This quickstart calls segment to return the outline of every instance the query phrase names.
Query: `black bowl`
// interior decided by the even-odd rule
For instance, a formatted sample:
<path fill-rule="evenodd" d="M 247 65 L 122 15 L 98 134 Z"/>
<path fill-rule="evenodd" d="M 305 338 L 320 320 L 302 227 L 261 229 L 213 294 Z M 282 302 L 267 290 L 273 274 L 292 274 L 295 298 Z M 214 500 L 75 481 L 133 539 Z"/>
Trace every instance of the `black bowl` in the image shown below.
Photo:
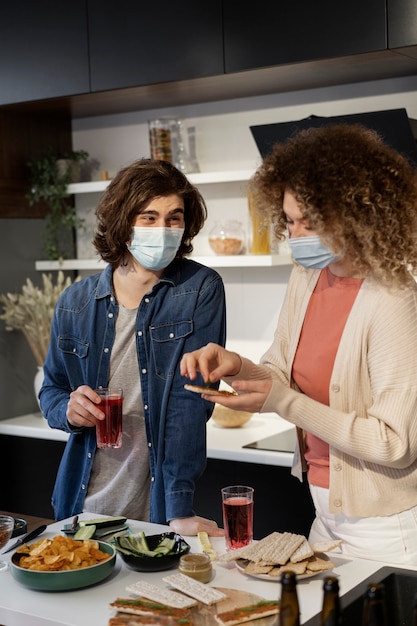
<path fill-rule="evenodd" d="M 179 558 L 190 551 L 190 546 L 180 535 L 173 532 L 166 532 L 161 534 L 146 536 L 146 540 L 150 550 L 154 550 L 164 537 L 175 540 L 174 554 L 159 556 L 137 556 L 119 552 L 120 555 L 127 567 L 135 571 L 146 572 L 152 572 L 167 570 L 178 566 Z"/>
<path fill-rule="evenodd" d="M 19 537 L 20 536 L 26 533 L 27 533 L 27 521 L 21 518 L 14 518 L 15 522 L 14 525 L 14 529 L 11 538 Z"/>

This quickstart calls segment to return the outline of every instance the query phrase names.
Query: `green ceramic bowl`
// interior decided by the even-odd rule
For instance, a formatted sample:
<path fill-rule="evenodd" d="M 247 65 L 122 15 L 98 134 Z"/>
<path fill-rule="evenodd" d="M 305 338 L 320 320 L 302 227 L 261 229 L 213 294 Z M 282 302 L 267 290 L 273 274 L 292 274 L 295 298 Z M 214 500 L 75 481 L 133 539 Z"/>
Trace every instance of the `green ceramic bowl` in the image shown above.
<path fill-rule="evenodd" d="M 100 550 L 111 555 L 109 559 L 93 566 L 73 570 L 55 571 L 39 571 L 24 569 L 18 565 L 19 557 L 16 551 L 13 555 L 10 564 L 10 568 L 12 575 L 18 582 L 26 587 L 36 590 L 45 591 L 65 591 L 78 589 L 90 586 L 100 582 L 109 576 L 112 572 L 114 568 L 116 560 L 116 552 L 112 545 L 105 542 L 98 542 Z"/>

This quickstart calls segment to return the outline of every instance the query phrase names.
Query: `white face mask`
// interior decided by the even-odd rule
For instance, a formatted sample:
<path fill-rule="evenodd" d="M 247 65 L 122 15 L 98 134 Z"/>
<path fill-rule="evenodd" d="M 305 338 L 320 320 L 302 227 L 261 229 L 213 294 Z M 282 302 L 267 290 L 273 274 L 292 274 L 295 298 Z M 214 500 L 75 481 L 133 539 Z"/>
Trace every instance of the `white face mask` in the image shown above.
<path fill-rule="evenodd" d="M 180 246 L 182 238 L 184 232 L 184 228 L 161 227 L 133 227 L 131 243 L 127 245 L 129 251 L 140 264 L 145 268 L 151 270 L 161 270 L 168 266 L 174 259 Z"/>
<path fill-rule="evenodd" d="M 326 267 L 333 262 L 334 262 L 340 259 L 334 256 L 331 250 L 324 246 L 318 236 L 309 236 L 305 237 L 289 238 L 288 241 L 291 251 L 294 260 L 305 268 L 321 269 Z"/>

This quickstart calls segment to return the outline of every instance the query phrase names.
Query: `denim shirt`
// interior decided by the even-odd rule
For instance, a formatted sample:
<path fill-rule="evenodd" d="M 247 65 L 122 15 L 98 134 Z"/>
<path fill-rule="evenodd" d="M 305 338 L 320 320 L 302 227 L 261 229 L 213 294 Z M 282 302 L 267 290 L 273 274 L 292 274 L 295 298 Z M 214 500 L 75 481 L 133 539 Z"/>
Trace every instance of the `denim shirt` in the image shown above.
<path fill-rule="evenodd" d="M 136 324 L 136 342 L 149 455 L 151 481 L 150 522 L 165 524 L 172 519 L 194 516 L 193 499 L 196 480 L 201 476 L 206 466 L 206 423 L 215 405 L 183 389 L 187 380 L 180 375 L 179 363 L 184 353 L 197 349 L 211 341 L 225 346 L 226 334 L 226 319 L 224 285 L 220 276 L 214 270 L 187 259 L 173 261 L 153 288 L 143 297 L 138 309 Z M 44 366 L 44 381 L 39 395 L 42 412 L 51 427 L 70 433 L 58 471 L 52 498 L 56 519 L 60 520 L 82 512 L 96 449 L 95 428 L 74 428 L 67 422 L 66 413 L 70 393 L 81 385 L 87 385 L 94 389 L 108 384 L 118 305 L 112 287 L 112 268 L 109 264 L 102 273 L 87 277 L 67 288 L 58 300 L 52 321 L 50 346 Z M 204 384 L 201 378 L 195 384 Z"/>

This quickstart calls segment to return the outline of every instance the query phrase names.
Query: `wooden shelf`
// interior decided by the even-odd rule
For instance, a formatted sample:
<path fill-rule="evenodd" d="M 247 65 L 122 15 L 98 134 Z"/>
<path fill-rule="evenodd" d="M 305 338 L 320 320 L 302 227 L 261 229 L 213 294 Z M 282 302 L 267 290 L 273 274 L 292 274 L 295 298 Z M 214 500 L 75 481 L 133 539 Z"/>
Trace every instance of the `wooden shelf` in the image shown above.
<path fill-rule="evenodd" d="M 227 255 L 221 256 L 211 255 L 190 257 L 190 258 L 207 266 L 215 268 L 236 267 L 270 267 L 286 265 L 291 265 L 292 261 L 290 256 L 285 254 L 259 255 L 249 255 Z M 102 260 L 96 259 L 71 259 L 60 261 L 36 261 L 35 268 L 39 271 L 52 271 L 61 270 L 65 271 L 74 270 L 102 270 L 106 265 Z"/>

